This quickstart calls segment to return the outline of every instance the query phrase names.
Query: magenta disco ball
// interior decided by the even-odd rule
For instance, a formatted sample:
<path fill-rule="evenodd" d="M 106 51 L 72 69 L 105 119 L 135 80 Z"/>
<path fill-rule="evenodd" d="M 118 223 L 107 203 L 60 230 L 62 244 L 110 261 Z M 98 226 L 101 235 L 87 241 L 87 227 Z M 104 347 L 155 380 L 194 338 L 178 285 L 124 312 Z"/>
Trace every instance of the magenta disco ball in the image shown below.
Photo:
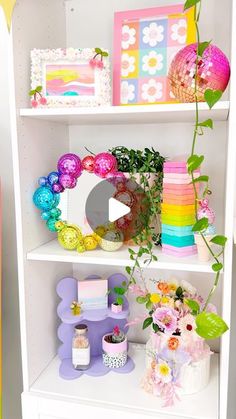
<path fill-rule="evenodd" d="M 228 60 L 224 53 L 219 48 L 214 45 L 209 45 L 203 53 L 203 57 L 199 57 L 198 68 L 197 93 L 198 101 L 204 101 L 204 94 L 207 89 L 218 90 L 224 91 L 228 84 L 230 76 L 230 65 Z M 195 92 L 194 94 L 195 84 L 196 61 L 197 55 L 197 44 L 195 43 L 185 47 L 178 52 L 171 63 L 168 77 L 169 77 L 170 88 L 176 99 L 182 102 L 195 102 Z"/>

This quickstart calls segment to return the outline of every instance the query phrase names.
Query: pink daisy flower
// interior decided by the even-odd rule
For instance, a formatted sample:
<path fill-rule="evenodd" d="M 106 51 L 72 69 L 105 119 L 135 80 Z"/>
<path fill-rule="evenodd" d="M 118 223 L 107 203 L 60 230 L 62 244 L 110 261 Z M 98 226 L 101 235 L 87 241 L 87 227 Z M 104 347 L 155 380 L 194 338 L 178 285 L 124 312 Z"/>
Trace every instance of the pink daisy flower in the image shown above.
<path fill-rule="evenodd" d="M 178 312 L 168 307 L 162 307 L 156 309 L 152 316 L 153 318 L 153 322 L 158 325 L 161 329 L 163 329 L 165 333 L 170 334 L 171 334 L 176 331 L 177 325 L 178 316 Z"/>

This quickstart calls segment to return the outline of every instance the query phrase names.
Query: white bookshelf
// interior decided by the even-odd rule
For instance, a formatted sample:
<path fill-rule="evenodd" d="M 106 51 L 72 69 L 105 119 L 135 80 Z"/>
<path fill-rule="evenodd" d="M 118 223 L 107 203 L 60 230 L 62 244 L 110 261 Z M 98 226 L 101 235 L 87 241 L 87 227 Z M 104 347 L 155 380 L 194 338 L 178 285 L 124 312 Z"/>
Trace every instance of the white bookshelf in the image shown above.
<path fill-rule="evenodd" d="M 105 252 L 100 249 L 93 251 L 80 254 L 75 251 L 66 251 L 60 246 L 57 240 L 53 240 L 27 253 L 27 259 L 33 261 L 57 262 L 68 263 L 94 265 L 101 265 L 122 267 L 129 266 L 133 266 L 134 262 L 130 260 L 127 248 L 127 246 L 124 246 L 119 250 L 115 252 Z M 211 267 L 213 261 L 205 262 L 199 262 L 197 255 L 185 258 L 174 258 L 168 255 L 162 254 L 161 250 L 157 248 L 154 252 L 158 259 L 158 261 L 153 261 L 148 266 L 144 263 L 145 258 L 140 262 L 140 266 L 149 269 L 173 270 L 182 271 L 208 273 L 213 274 Z M 133 246 L 134 251 L 138 249 Z"/>
<path fill-rule="evenodd" d="M 135 369 L 132 374 L 118 374 L 118 379 L 116 379 L 117 373 L 112 373 L 99 378 L 99 386 L 91 386 L 91 377 L 85 376 L 79 380 L 69 381 L 63 386 L 59 378 L 57 373 L 60 363 L 56 356 L 32 386 L 32 392 L 36 394 L 41 393 L 50 394 L 52 398 L 63 398 L 69 397 L 84 403 L 88 403 L 97 408 L 97 417 L 100 418 L 99 413 L 100 409 L 105 408 L 111 409 L 113 415 L 114 411 L 118 411 L 125 418 L 132 417 L 154 417 L 158 419 L 171 418 L 188 419 L 186 418 L 202 419 L 215 419 L 218 414 L 218 404 L 213 401 L 218 388 L 218 355 L 214 355 L 212 360 L 210 385 L 205 388 L 201 393 L 201 405 L 199 406 L 199 395 L 194 395 L 182 396 L 182 401 L 175 406 L 163 409 L 163 402 L 144 392 L 140 386 L 140 380 L 142 379 L 144 368 L 144 348 L 142 345 L 130 344 L 130 353 L 136 365 Z M 193 406 L 198 406 L 198 409 L 193 410 Z M 75 413 L 81 414 L 79 408 Z"/>
<path fill-rule="evenodd" d="M 151 7 L 166 4 L 179 3 L 179 0 L 104 0 L 97 2 L 93 0 L 17 0 L 12 27 L 11 117 L 13 150 L 16 211 L 22 358 L 24 387 L 22 397 L 23 419 L 70 419 L 84 416 L 90 418 L 98 417 L 119 419 L 121 414 L 123 419 L 146 419 L 153 417 L 160 419 L 235 419 L 228 416 L 228 393 L 230 332 L 213 345 L 218 354 L 213 356 L 210 385 L 202 392 L 193 396 L 183 396 L 182 401 L 173 409 L 162 409 L 159 400 L 143 392 L 139 385 L 144 371 L 143 362 L 143 349 L 136 345 L 131 347 L 137 367 L 130 375 L 111 374 L 98 378 L 84 377 L 74 382 L 68 382 L 59 378 L 57 352 L 58 341 L 56 335 L 57 321 L 56 308 L 58 301 L 55 289 L 58 280 L 66 276 L 88 275 L 92 273 L 105 273 L 124 272 L 124 267 L 131 264 L 126 247 L 115 253 L 106 253 L 99 250 L 82 254 L 63 250 L 43 224 L 38 212 L 33 205 L 32 198 L 38 177 L 53 171 L 60 155 L 70 151 L 84 157 L 84 146 L 98 153 L 119 144 L 134 148 L 153 147 L 165 156 L 189 154 L 192 136 L 194 116 L 194 104 L 184 104 L 66 109 L 29 109 L 30 50 L 34 48 L 81 47 L 98 46 L 112 50 L 113 11 Z M 217 230 L 229 237 L 226 249 L 224 272 L 221 276 L 221 288 L 217 291 L 215 300 L 224 319 L 231 328 L 231 299 L 234 210 L 233 200 L 234 192 L 236 145 L 235 139 L 236 131 L 236 63 L 232 60 L 231 92 L 227 91 L 222 99 L 211 112 L 204 103 L 200 103 L 200 115 L 202 119 L 213 118 L 214 130 L 206 130 L 206 135 L 198 140 L 198 151 L 206 156 L 203 171 L 210 175 L 213 193 L 211 203 L 217 213 Z M 204 0 L 201 24 L 202 39 L 211 39 L 230 56 L 230 44 L 236 50 L 236 10 L 233 0 L 226 0 L 216 5 L 214 0 Z M 157 249 L 158 262 L 154 262 L 145 269 L 145 275 L 168 277 L 169 274 L 195 281 L 201 292 L 206 296 L 213 279 L 210 263 L 200 263 L 196 257 L 178 259 L 165 256 Z M 139 328 L 132 330 L 132 342 L 143 340 Z M 135 311 L 134 303 L 130 302 L 131 313 Z"/>
<path fill-rule="evenodd" d="M 195 117 L 195 105 L 186 103 L 184 104 L 176 104 L 128 106 L 117 106 L 94 108 L 87 108 L 73 109 L 69 108 L 49 109 L 41 108 L 37 109 L 25 108 L 20 110 L 20 116 L 44 120 L 53 122 L 57 122 L 61 124 L 76 125 L 81 124 L 85 125 L 89 124 L 93 125 L 116 124 L 149 124 L 183 122 L 193 122 Z M 217 103 L 211 112 L 205 102 L 200 104 L 200 118 L 205 119 L 211 118 L 215 121 L 227 121 L 229 113 L 229 101 L 222 101 Z"/>

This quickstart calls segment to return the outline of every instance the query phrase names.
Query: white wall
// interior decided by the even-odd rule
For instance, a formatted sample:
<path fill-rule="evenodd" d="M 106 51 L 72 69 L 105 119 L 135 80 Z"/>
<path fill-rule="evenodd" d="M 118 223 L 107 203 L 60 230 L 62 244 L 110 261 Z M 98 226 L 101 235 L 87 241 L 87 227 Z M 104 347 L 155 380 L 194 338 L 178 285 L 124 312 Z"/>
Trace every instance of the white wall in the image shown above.
<path fill-rule="evenodd" d="M 0 104 L 0 175 L 2 184 L 3 206 L 3 272 L 2 276 L 3 286 L 3 388 L 3 419 L 20 419 L 21 415 L 20 394 L 22 390 L 21 368 L 20 345 L 19 313 L 18 306 L 17 262 L 16 255 L 15 219 L 14 208 L 13 174 L 10 129 L 8 78 L 8 53 L 10 40 L 3 17 L 2 9 L 0 7 L 0 61 L 1 65 L 0 78 L 0 93 L 1 97 Z"/>

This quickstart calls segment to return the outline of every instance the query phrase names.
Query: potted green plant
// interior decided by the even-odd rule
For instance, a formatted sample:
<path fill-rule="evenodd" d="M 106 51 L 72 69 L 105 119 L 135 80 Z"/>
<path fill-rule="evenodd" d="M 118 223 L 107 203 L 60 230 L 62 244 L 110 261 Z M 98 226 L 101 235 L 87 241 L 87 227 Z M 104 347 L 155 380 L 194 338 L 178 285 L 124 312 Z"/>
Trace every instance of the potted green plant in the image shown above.
<path fill-rule="evenodd" d="M 114 313 L 118 313 L 122 312 L 123 308 L 124 300 L 124 295 L 127 291 L 127 283 L 124 281 L 121 286 L 117 286 L 110 290 L 109 292 L 113 294 L 114 298 L 114 300 L 111 305 L 111 311 Z"/>
<path fill-rule="evenodd" d="M 125 243 L 131 246 L 136 245 L 138 250 L 129 248 L 130 259 L 133 261 L 133 267 L 126 266 L 126 270 L 130 277 L 130 282 L 134 284 L 135 280 L 134 276 L 136 269 L 140 268 L 139 260 L 145 255 L 145 263 L 149 263 L 158 259 L 154 253 L 155 245 L 161 245 L 161 227 L 160 220 L 162 196 L 163 184 L 163 165 L 165 161 L 165 157 L 161 156 L 159 152 L 153 149 L 146 148 L 142 150 L 129 149 L 120 145 L 109 150 L 117 158 L 118 170 L 124 173 L 128 177 L 133 177 L 140 185 L 145 194 L 146 207 L 148 207 L 148 211 L 140 212 L 140 217 L 142 228 L 133 239 Z"/>

